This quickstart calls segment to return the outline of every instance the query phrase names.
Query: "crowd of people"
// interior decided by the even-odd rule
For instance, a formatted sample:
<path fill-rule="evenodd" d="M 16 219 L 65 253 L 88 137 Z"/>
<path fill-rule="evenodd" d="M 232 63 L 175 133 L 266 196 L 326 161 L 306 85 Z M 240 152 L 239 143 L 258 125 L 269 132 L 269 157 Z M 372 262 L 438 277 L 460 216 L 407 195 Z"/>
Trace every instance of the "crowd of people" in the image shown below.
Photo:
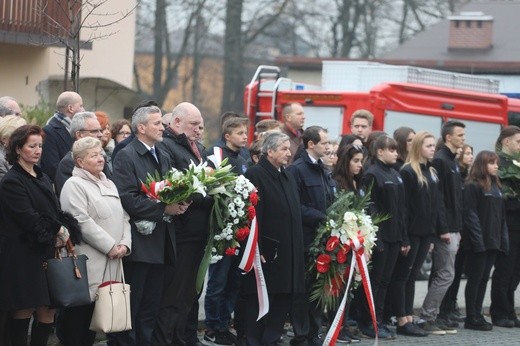
<path fill-rule="evenodd" d="M 85 112 L 80 94 L 66 91 L 57 97 L 56 112 L 43 128 L 26 123 L 14 97 L 0 97 L 0 345 L 27 346 L 30 332 L 30 345 L 45 345 L 54 330 L 63 345 L 93 345 L 96 333 L 88 329 L 95 305 L 95 292 L 105 277 L 104 269 L 123 260 L 126 280 L 131 286 L 131 330 L 106 335 L 109 345 L 276 345 L 284 333 L 285 321 L 292 323 L 291 345 L 320 345 L 335 314 L 309 298 L 316 279 L 308 275 L 307 266 L 312 265 L 311 244 L 339 192 L 351 192 L 360 197 L 370 194 L 369 215 L 389 215 L 379 226 L 369 272 L 377 322 L 374 326 L 367 299 L 362 287 L 354 291 L 346 310 L 337 343 L 357 343 L 360 337 L 392 339 L 398 334 L 413 337 L 455 334 L 461 322 L 466 329 L 489 331 L 495 326 L 520 328 L 515 311 L 514 293 L 520 281 L 520 182 L 515 176 L 499 179 L 499 170 L 519 164 L 515 160 L 520 154 L 520 127 L 510 126 L 503 128 L 496 142 L 496 150 L 477 153 L 465 141 L 465 123 L 447 120 L 442 126 L 440 139 L 422 129 L 398 128 L 392 135 L 373 130 L 373 115 L 367 110 L 356 110 L 350 120 L 351 133 L 335 141 L 324 127 L 313 125 L 305 127 L 305 111 L 299 103 L 283 105 L 281 122 L 273 119 L 258 121 L 252 145 L 248 146 L 249 119 L 230 111 L 221 116 L 222 137 L 207 150 L 203 142 L 204 120 L 198 107 L 185 101 L 165 115 L 154 101 L 145 101 L 135 107 L 131 120 L 113 120 L 104 112 Z M 204 302 L 205 330 L 201 340 L 197 334 L 199 305 L 196 282 L 208 237 L 209 217 L 213 202 L 211 197 L 195 196 L 191 200 L 169 204 L 152 200 L 140 189 L 149 174 L 164 174 L 173 167 L 183 171 L 193 162 L 218 166 L 226 157 L 237 175 L 245 175 L 258 189 L 259 201 L 256 207 L 259 249 L 269 302 L 268 314 L 257 320 L 259 308 L 255 271 L 240 275 L 240 251 L 209 266 Z M 91 303 L 87 305 L 53 309 L 42 264 L 70 240 L 75 246 L 76 254 L 86 254 Z M 415 283 L 428 252 L 433 260 L 428 290 L 418 317 L 414 313 Z M 483 317 L 483 302 L 492 268 L 491 323 Z M 457 298 L 462 273 L 467 276 L 465 295 L 466 317 L 458 309 Z M 120 281 L 121 273 L 115 271 L 109 280 Z M 142 226 L 141 220 L 153 221 L 153 228 Z"/>

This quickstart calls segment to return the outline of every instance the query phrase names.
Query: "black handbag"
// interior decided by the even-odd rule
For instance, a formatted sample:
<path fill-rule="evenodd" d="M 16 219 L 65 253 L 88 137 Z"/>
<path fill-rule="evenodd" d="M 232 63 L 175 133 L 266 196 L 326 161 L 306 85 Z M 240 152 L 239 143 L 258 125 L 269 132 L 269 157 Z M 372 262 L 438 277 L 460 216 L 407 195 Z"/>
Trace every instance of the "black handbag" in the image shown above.
<path fill-rule="evenodd" d="M 86 262 L 88 258 L 86 255 L 76 255 L 72 244 L 69 239 L 66 246 L 68 257 L 61 257 L 59 248 L 55 248 L 55 258 L 51 259 L 44 263 L 44 267 L 46 275 L 51 305 L 53 307 L 71 307 L 91 304 L 88 279 L 86 266 Z"/>

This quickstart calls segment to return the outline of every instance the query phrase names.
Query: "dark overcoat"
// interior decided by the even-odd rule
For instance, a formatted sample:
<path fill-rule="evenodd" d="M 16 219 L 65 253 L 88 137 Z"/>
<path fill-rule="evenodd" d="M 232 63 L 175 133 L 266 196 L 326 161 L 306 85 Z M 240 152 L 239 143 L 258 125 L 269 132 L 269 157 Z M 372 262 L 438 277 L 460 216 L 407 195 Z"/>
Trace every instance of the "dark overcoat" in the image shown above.
<path fill-rule="evenodd" d="M 132 253 L 124 260 L 135 262 L 140 262 L 152 264 L 173 264 L 175 259 L 175 235 L 173 223 L 163 222 L 165 203 L 153 201 L 141 191 L 141 183 L 146 181 L 148 173 L 155 177 L 155 172 L 159 172 L 163 177 L 171 166 L 170 159 L 159 148 L 155 148 L 159 164 L 145 146 L 136 137 L 123 149 L 119 152 L 113 163 L 113 180 L 117 187 L 123 207 L 129 215 L 132 229 Z M 136 231 L 135 220 L 147 220 L 156 222 L 156 227 L 151 235 L 143 235 Z"/>
<path fill-rule="evenodd" d="M 267 288 L 269 294 L 301 293 L 305 291 L 304 279 L 305 273 L 302 222 L 298 190 L 293 176 L 282 169 L 279 171 L 263 156 L 258 164 L 249 168 L 245 175 L 258 189 L 259 200 L 256 210 L 259 228 L 258 234 L 260 253 L 273 253 L 273 240 L 278 242 L 277 255 L 272 263 L 265 263 L 263 267 Z M 253 271 L 244 276 L 243 285 L 244 293 L 249 294 L 256 292 L 255 275 Z"/>
<path fill-rule="evenodd" d="M 37 178 L 31 175 L 15 163 L 0 182 L 0 206 L 1 214 L 0 237 L 0 309 L 17 310 L 49 305 L 50 303 L 43 263 L 54 255 L 55 236 L 61 227 L 59 220 L 59 204 L 48 177 L 36 165 Z"/>
<path fill-rule="evenodd" d="M 70 151 L 74 140 L 65 126 L 57 119 L 53 117 L 43 129 L 45 133 L 45 138 L 42 149 L 42 155 L 40 161 L 41 167 L 44 173 L 46 173 L 52 181 L 54 181 L 57 167 L 62 158 Z"/>

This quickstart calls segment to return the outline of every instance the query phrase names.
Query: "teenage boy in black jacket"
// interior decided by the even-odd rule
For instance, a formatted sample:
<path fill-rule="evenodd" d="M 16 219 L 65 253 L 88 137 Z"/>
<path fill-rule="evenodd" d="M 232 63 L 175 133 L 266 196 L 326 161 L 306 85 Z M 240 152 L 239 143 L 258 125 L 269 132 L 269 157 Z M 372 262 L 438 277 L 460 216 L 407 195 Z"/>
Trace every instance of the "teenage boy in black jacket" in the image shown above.
<path fill-rule="evenodd" d="M 438 318 L 439 310 L 442 301 L 454 278 L 455 260 L 460 241 L 460 232 L 462 228 L 462 181 L 458 165 L 455 158 L 458 149 L 464 145 L 465 137 L 465 125 L 458 121 L 448 121 L 442 126 L 441 134 L 444 143 L 436 153 L 432 163 L 437 172 L 440 183 L 442 204 L 439 213 L 439 233 L 433 240 L 434 245 L 433 256 L 433 265 L 431 275 L 431 282 L 421 310 L 421 318 L 427 321 L 430 326 L 433 322 L 439 328 L 450 334 L 455 334 L 456 332 L 451 321 Z"/>

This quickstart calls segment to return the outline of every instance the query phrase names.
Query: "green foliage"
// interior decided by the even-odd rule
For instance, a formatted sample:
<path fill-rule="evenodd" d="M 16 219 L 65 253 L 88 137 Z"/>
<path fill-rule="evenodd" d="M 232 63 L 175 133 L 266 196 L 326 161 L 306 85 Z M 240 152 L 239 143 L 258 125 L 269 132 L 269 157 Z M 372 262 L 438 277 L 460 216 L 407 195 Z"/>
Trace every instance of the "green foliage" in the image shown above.
<path fill-rule="evenodd" d="M 24 116 L 28 123 L 37 125 L 41 126 L 45 126 L 48 120 L 54 113 L 54 107 L 49 103 L 47 103 L 42 100 L 35 106 L 22 106 Z"/>

